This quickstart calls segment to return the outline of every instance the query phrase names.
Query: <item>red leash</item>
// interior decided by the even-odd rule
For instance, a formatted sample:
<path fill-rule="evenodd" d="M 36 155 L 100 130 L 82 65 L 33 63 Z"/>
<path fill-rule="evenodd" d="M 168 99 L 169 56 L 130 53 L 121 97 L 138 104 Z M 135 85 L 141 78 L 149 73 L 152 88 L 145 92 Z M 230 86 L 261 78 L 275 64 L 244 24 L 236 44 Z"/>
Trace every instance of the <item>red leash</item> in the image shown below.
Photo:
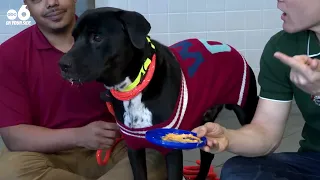
<path fill-rule="evenodd" d="M 195 180 L 196 177 L 199 172 L 200 168 L 200 160 L 196 160 L 197 166 L 184 166 L 183 171 L 184 178 L 187 180 Z M 219 179 L 215 172 L 214 173 L 214 169 L 213 166 L 211 166 L 208 173 L 206 180 L 219 180 Z"/>
<path fill-rule="evenodd" d="M 123 137 L 121 137 L 116 139 L 114 144 L 106 151 L 106 154 L 104 158 L 102 158 L 102 156 L 103 150 L 99 149 L 99 151 L 98 149 L 96 153 L 96 157 L 97 163 L 101 166 L 106 165 L 108 162 L 112 153 L 112 152 L 118 143 L 122 140 L 123 140 Z M 114 117 L 115 119 L 115 115 L 112 104 L 110 102 L 106 102 L 106 105 L 109 111 Z"/>

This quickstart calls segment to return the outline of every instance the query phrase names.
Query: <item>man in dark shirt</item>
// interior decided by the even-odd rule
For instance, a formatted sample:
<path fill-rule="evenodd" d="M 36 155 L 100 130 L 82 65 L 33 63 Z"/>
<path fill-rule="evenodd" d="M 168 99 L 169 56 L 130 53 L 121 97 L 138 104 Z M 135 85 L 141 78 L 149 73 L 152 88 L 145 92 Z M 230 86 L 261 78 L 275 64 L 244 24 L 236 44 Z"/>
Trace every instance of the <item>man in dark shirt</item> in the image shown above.
<path fill-rule="evenodd" d="M 81 85 L 74 85 L 62 79 L 58 65 L 59 58 L 72 47 L 74 41 L 71 33 L 76 20 L 75 13 L 75 6 L 76 0 L 24 0 L 37 24 L 28 28 L 1 44 L 0 51 L 0 132 L 6 147 L 0 155 L 0 179 L 21 180 L 49 179 L 70 180 L 104 179 L 129 180 L 133 178 L 125 144 L 121 142 L 116 146 L 107 165 L 103 166 L 98 166 L 95 155 L 96 149 L 108 149 L 119 135 L 118 128 L 100 97 L 100 92 L 104 91 L 103 85 L 94 82 Z M 149 179 L 165 179 L 165 163 L 162 156 L 154 151 L 148 151 L 147 158 Z"/>
<path fill-rule="evenodd" d="M 281 180 L 279 179 L 298 180 L 306 179 L 315 180 L 320 179 L 320 143 L 319 139 L 320 131 L 320 105 L 319 101 L 320 97 L 320 72 L 313 66 L 319 64 L 320 50 L 320 18 L 319 14 L 320 8 L 320 0 L 277 0 L 277 7 L 282 11 L 283 29 L 272 36 L 265 46 L 260 61 L 260 70 L 258 79 L 261 89 L 259 94 L 260 98 L 256 112 L 251 124 L 240 128 L 236 130 L 231 129 L 227 129 L 215 123 L 209 123 L 201 127 L 194 130 L 201 136 L 206 135 L 211 148 L 219 152 L 224 151 L 228 151 L 238 155 L 225 162 L 221 172 L 220 180 Z M 290 110 L 294 99 L 299 109 L 305 122 L 301 135 L 298 152 L 275 152 L 281 142 L 289 116 Z M 294 58 L 285 58 L 276 52 L 281 52 Z M 209 145 L 204 150 L 210 150 Z"/>

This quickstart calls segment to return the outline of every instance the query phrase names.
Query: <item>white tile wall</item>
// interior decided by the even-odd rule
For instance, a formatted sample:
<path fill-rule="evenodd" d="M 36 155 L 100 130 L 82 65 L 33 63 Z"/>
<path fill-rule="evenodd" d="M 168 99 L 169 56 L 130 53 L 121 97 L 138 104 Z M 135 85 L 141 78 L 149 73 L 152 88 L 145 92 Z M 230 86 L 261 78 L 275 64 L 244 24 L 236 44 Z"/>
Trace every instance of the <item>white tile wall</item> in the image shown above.
<path fill-rule="evenodd" d="M 264 46 L 271 36 L 282 28 L 280 16 L 281 12 L 276 7 L 276 0 L 96 0 L 96 7 L 111 6 L 140 12 L 149 20 L 152 26 L 151 35 L 156 39 L 167 45 L 169 45 L 179 40 L 190 37 L 194 37 L 205 38 L 225 42 L 237 48 L 246 58 L 251 66 L 253 67 L 256 74 L 259 72 L 259 60 Z"/>

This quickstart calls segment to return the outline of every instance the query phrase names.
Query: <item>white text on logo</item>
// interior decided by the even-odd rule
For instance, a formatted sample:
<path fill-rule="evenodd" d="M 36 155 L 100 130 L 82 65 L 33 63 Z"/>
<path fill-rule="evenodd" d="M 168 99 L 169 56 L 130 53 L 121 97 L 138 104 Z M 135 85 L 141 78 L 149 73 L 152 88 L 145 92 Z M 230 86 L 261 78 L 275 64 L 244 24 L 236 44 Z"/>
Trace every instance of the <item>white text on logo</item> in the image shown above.
<path fill-rule="evenodd" d="M 17 10 L 11 9 L 7 12 L 7 18 L 10 20 L 6 21 L 6 25 L 31 25 L 31 21 L 28 21 L 31 15 L 30 16 L 30 11 L 28 10 L 26 5 L 22 5 L 18 11 L 19 12 L 15 11 Z M 18 18 L 19 20 L 16 19 Z"/>

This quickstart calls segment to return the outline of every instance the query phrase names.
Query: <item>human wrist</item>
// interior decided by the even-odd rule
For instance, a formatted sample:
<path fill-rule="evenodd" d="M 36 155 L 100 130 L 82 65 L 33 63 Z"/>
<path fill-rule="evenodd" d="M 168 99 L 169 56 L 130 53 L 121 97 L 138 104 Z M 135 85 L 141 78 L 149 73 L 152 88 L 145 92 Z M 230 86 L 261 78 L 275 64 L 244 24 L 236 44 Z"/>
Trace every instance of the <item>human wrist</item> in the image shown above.
<path fill-rule="evenodd" d="M 223 129 L 225 137 L 226 138 L 228 143 L 226 149 L 228 151 L 232 141 L 232 135 L 234 130 L 225 128 L 223 126 Z"/>
<path fill-rule="evenodd" d="M 74 145 L 74 146 L 79 147 L 83 147 L 82 139 L 80 135 L 81 131 L 81 128 L 72 128 L 71 131 L 73 139 L 72 141 Z"/>

